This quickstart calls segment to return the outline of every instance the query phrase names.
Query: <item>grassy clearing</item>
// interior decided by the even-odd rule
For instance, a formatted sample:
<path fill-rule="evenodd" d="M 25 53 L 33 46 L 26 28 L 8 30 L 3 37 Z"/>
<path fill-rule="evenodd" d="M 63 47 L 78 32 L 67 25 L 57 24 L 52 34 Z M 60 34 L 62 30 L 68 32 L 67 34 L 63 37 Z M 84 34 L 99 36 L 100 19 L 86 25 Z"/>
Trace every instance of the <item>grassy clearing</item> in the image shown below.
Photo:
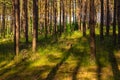
<path fill-rule="evenodd" d="M 27 45 L 22 42 L 20 46 L 21 47 L 21 51 L 19 56 L 17 57 L 19 58 L 13 57 L 15 56 L 13 47 L 13 42 L 11 41 L 5 40 L 0 42 L 0 80 L 116 80 L 120 80 L 120 79 L 118 79 L 120 74 L 120 52 L 117 48 L 112 45 L 112 37 L 106 37 L 103 42 L 104 43 L 100 43 L 99 37 L 98 34 L 98 30 L 96 30 L 97 35 L 96 38 L 96 45 L 97 51 L 96 49 L 97 54 L 96 61 L 92 60 L 90 56 L 89 40 L 89 36 L 83 37 L 82 38 L 82 34 L 78 31 L 73 32 L 71 35 L 64 34 L 60 37 L 59 37 L 57 43 L 54 39 L 50 38 L 46 39 L 48 40 L 42 39 L 41 38 L 37 45 L 39 46 L 38 47 L 37 52 L 33 54 L 31 51 L 31 43 Z"/>

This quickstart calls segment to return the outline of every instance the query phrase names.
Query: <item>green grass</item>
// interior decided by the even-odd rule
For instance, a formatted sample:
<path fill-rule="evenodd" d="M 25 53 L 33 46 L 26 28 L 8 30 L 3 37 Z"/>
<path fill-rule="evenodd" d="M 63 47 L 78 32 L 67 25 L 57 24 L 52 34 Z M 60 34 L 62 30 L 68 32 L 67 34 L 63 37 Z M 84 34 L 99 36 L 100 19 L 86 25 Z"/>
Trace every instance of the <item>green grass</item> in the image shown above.
<path fill-rule="evenodd" d="M 0 80 L 119 80 L 120 70 L 119 72 L 120 66 L 120 54 L 119 50 L 115 47 L 113 45 L 112 38 L 111 36 L 107 37 L 106 36 L 104 40 L 101 44 L 99 37 L 99 31 L 100 30 L 96 29 L 96 52 L 97 56 L 96 57 L 96 61 L 90 57 L 89 36 L 89 31 L 87 31 L 87 36 L 83 37 L 81 32 L 79 31 L 75 31 L 71 33 L 71 36 L 67 33 L 62 34 L 61 37 L 58 37 L 58 41 L 54 41 L 53 37 L 48 37 L 47 41 L 42 37 L 41 36 L 37 44 L 38 45 L 36 53 L 32 53 L 31 48 L 31 41 L 30 43 L 26 45 L 23 40 L 21 41 L 20 46 L 20 53 L 18 57 L 16 57 L 14 53 L 13 42 L 12 40 L 0 40 Z"/>

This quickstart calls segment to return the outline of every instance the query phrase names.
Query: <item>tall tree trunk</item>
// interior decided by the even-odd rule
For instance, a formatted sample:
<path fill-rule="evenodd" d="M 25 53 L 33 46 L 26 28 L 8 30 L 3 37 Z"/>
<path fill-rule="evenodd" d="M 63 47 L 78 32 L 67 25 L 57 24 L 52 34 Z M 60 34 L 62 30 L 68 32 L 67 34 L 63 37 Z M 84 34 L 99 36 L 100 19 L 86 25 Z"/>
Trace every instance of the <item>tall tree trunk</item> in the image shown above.
<path fill-rule="evenodd" d="M 78 20 L 78 28 L 81 32 L 81 17 L 82 11 L 81 13 L 82 9 L 82 0 L 78 0 L 78 4 L 79 8 L 78 17 L 79 17 Z"/>
<path fill-rule="evenodd" d="M 14 22 L 14 40 L 15 52 L 17 56 L 19 52 L 19 39 L 20 29 L 19 31 L 20 27 L 20 0 L 12 0 L 13 4 L 13 8 Z"/>
<path fill-rule="evenodd" d="M 57 37 L 57 0 L 54 0 L 53 4 L 54 14 L 54 30 L 55 40 Z"/>
<path fill-rule="evenodd" d="M 16 54 L 16 28 L 15 21 L 16 23 L 15 16 L 15 0 L 12 0 L 12 23 L 14 36 L 14 51 Z"/>
<path fill-rule="evenodd" d="M 107 0 L 107 17 L 106 30 L 106 35 L 109 35 L 110 23 L 110 9 L 109 0 Z"/>
<path fill-rule="evenodd" d="M 5 38 L 5 31 L 6 33 L 5 28 L 5 16 L 6 6 L 4 2 L 2 5 L 2 37 Z"/>
<path fill-rule="evenodd" d="M 95 15 L 94 17 L 95 12 L 95 8 L 93 7 L 95 7 L 94 2 L 94 0 L 90 0 L 90 16 L 89 14 L 90 18 L 89 20 L 90 34 L 90 52 L 92 57 L 95 58 L 96 54 L 96 50 L 95 39 Z"/>
<path fill-rule="evenodd" d="M 47 19 L 47 3 L 48 5 L 47 1 L 49 0 L 45 0 L 45 38 L 47 38 L 48 30 L 48 29 L 47 26 L 48 28 L 47 22 L 48 24 Z"/>
<path fill-rule="evenodd" d="M 118 25 L 118 43 L 120 49 L 120 1 L 118 0 L 117 1 L 117 17 L 118 23 L 117 21 Z"/>
<path fill-rule="evenodd" d="M 86 36 L 86 23 L 87 19 L 86 21 L 87 17 L 87 9 L 88 1 L 86 0 L 84 4 L 84 12 L 83 25 L 83 36 Z"/>
<path fill-rule="evenodd" d="M 69 19 L 70 29 L 72 29 L 72 22 L 71 17 L 72 19 L 71 10 L 71 0 L 70 0 L 69 7 Z"/>
<path fill-rule="evenodd" d="M 24 32 L 25 32 L 26 43 L 28 43 L 28 5 L 27 7 L 28 3 L 28 0 L 23 0 L 23 26 L 25 30 Z"/>
<path fill-rule="evenodd" d="M 100 29 L 100 37 L 101 41 L 102 41 L 104 37 L 103 36 L 103 32 L 104 20 L 104 0 L 100 0 L 101 4 L 101 16 Z"/>
<path fill-rule="evenodd" d="M 65 28 L 65 9 L 64 0 L 62 0 L 62 19 L 63 25 L 62 32 L 64 32 Z"/>
<path fill-rule="evenodd" d="M 60 19 L 59 21 L 60 23 L 60 36 L 62 33 L 62 27 L 61 22 L 62 18 L 61 20 L 62 9 L 62 5 L 61 7 L 62 3 L 61 0 L 60 1 L 60 17 L 59 15 Z"/>
<path fill-rule="evenodd" d="M 38 0 L 33 0 L 33 36 L 32 47 L 32 51 L 35 52 L 36 50 L 36 45 L 38 38 Z"/>
<path fill-rule="evenodd" d="M 117 2 L 116 1 L 118 0 L 114 0 L 114 11 L 113 24 L 113 42 L 115 46 L 116 44 L 116 34 L 117 36 L 116 31 L 116 19 L 117 13 L 116 15 L 117 9 Z"/>

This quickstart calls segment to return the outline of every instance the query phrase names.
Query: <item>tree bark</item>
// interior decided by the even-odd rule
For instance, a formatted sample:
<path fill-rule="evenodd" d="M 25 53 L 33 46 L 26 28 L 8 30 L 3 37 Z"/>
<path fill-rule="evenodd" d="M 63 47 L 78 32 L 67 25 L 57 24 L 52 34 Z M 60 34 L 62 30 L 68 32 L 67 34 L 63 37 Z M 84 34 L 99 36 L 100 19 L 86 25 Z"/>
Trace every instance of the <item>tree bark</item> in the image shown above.
<path fill-rule="evenodd" d="M 100 0 L 101 4 L 101 16 L 100 29 L 100 40 L 102 41 L 104 37 L 103 36 L 103 32 L 104 20 L 104 0 Z"/>
<path fill-rule="evenodd" d="M 20 29 L 19 31 L 20 27 L 20 0 L 12 0 L 13 4 L 13 8 L 14 22 L 14 42 L 15 52 L 17 56 L 19 53 L 19 39 Z"/>
<path fill-rule="evenodd" d="M 5 28 L 5 16 L 6 6 L 4 2 L 2 5 L 2 37 L 5 38 L 5 31 L 6 33 Z"/>
<path fill-rule="evenodd" d="M 117 12 L 116 14 L 117 10 L 117 2 L 116 1 L 118 0 L 114 0 L 114 11 L 113 24 L 113 42 L 115 46 L 116 44 L 116 35 L 117 37 L 116 30 L 116 21 L 117 17 L 116 19 L 117 15 Z"/>
<path fill-rule="evenodd" d="M 108 36 L 109 35 L 110 23 L 110 10 L 109 6 L 110 8 L 109 1 L 110 0 L 107 0 L 107 17 L 106 30 L 106 35 Z"/>
<path fill-rule="evenodd" d="M 28 0 L 23 0 L 23 25 L 25 32 L 24 30 L 25 34 L 26 43 L 28 43 L 28 5 L 27 7 L 28 3 Z"/>
<path fill-rule="evenodd" d="M 35 52 L 36 51 L 36 47 L 38 38 L 38 0 L 33 0 L 33 34 L 32 47 L 32 51 Z"/>
<path fill-rule="evenodd" d="M 95 7 L 94 2 L 94 0 L 90 0 L 90 16 L 89 14 L 90 18 L 89 22 L 90 32 L 90 52 L 92 57 L 95 58 L 96 54 L 96 50 L 95 39 L 95 15 L 94 17 L 95 12 L 95 8 L 93 7 Z"/>

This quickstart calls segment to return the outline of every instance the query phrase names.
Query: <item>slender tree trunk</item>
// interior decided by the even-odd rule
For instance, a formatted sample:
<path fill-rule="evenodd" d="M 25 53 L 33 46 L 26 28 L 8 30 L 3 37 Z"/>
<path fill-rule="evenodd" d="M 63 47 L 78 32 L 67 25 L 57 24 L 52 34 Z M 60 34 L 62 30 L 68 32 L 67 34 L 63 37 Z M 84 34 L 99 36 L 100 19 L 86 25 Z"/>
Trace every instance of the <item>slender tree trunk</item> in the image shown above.
<path fill-rule="evenodd" d="M 64 32 L 65 28 L 65 9 L 64 4 L 64 0 L 62 0 L 62 17 L 63 21 L 62 19 L 63 25 L 62 32 Z"/>
<path fill-rule="evenodd" d="M 27 4 L 28 6 L 28 0 L 23 0 L 23 26 L 25 30 L 25 33 L 26 43 L 28 43 L 28 9 Z"/>
<path fill-rule="evenodd" d="M 57 37 L 57 0 L 54 0 L 53 6 L 54 12 L 54 30 L 55 40 Z"/>
<path fill-rule="evenodd" d="M 106 30 L 106 35 L 108 36 L 109 35 L 110 23 L 110 10 L 109 6 L 110 8 L 109 1 L 110 0 L 107 0 L 107 17 Z"/>
<path fill-rule="evenodd" d="M 13 28 L 14 40 L 14 51 L 16 54 L 16 27 L 15 22 L 16 24 L 15 15 L 15 0 L 12 0 L 12 22 L 13 20 L 12 24 Z"/>
<path fill-rule="evenodd" d="M 33 0 L 33 36 L 32 47 L 32 51 L 35 52 L 36 50 L 37 41 L 38 37 L 38 0 Z"/>
<path fill-rule="evenodd" d="M 117 17 L 118 23 L 117 21 L 118 25 L 118 43 L 120 49 L 120 1 L 118 0 L 117 1 Z"/>
<path fill-rule="evenodd" d="M 81 6 L 82 8 L 82 0 L 78 0 L 78 5 L 79 7 L 78 18 L 79 16 L 78 21 L 78 28 L 81 32 L 81 16 L 82 12 L 80 11 L 82 11 Z"/>
<path fill-rule="evenodd" d="M 94 17 L 95 12 L 95 8 L 93 7 L 95 7 L 94 2 L 94 0 L 90 0 L 90 16 L 89 14 L 90 18 L 89 22 L 90 32 L 90 52 L 92 57 L 95 58 L 96 54 L 96 50 L 95 39 L 95 15 Z"/>
<path fill-rule="evenodd" d="M 84 6 L 84 13 L 83 26 L 83 36 L 86 36 L 86 23 L 87 19 L 86 21 L 87 17 L 87 9 L 88 1 L 86 0 Z"/>
<path fill-rule="evenodd" d="M 59 15 L 60 19 L 60 22 L 59 20 L 60 24 L 60 35 L 62 34 L 62 30 L 61 19 L 62 21 L 61 17 L 62 11 L 61 13 L 62 9 L 61 4 L 62 6 L 61 2 L 62 4 L 61 0 L 60 1 L 60 17 Z"/>
<path fill-rule="evenodd" d="M 72 29 L 72 23 L 71 20 L 72 22 L 71 17 L 72 19 L 71 10 L 71 0 L 70 0 L 69 9 L 69 19 L 70 29 Z"/>
<path fill-rule="evenodd" d="M 2 37 L 5 38 L 5 31 L 6 33 L 5 28 L 5 16 L 6 6 L 4 2 L 2 5 Z"/>
<path fill-rule="evenodd" d="M 14 22 L 14 41 L 15 45 L 14 43 L 15 48 L 15 52 L 17 56 L 19 52 L 19 39 L 20 29 L 19 31 L 20 27 L 20 0 L 12 0 L 13 4 L 13 8 Z"/>
<path fill-rule="evenodd" d="M 116 1 L 118 0 L 114 0 L 114 11 L 113 24 L 113 42 L 115 46 L 116 44 L 116 34 L 117 36 L 116 31 L 116 21 L 117 17 L 116 19 L 117 13 L 116 15 L 117 9 L 117 2 Z"/>
<path fill-rule="evenodd" d="M 103 31 L 104 21 L 104 0 L 100 0 L 101 2 L 101 17 L 100 30 L 100 40 L 102 41 L 104 37 L 103 35 Z"/>
<path fill-rule="evenodd" d="M 47 22 L 48 24 L 47 19 L 47 1 L 49 0 L 45 0 L 45 38 L 47 38 L 48 30 L 48 29 L 47 26 L 48 28 Z"/>

